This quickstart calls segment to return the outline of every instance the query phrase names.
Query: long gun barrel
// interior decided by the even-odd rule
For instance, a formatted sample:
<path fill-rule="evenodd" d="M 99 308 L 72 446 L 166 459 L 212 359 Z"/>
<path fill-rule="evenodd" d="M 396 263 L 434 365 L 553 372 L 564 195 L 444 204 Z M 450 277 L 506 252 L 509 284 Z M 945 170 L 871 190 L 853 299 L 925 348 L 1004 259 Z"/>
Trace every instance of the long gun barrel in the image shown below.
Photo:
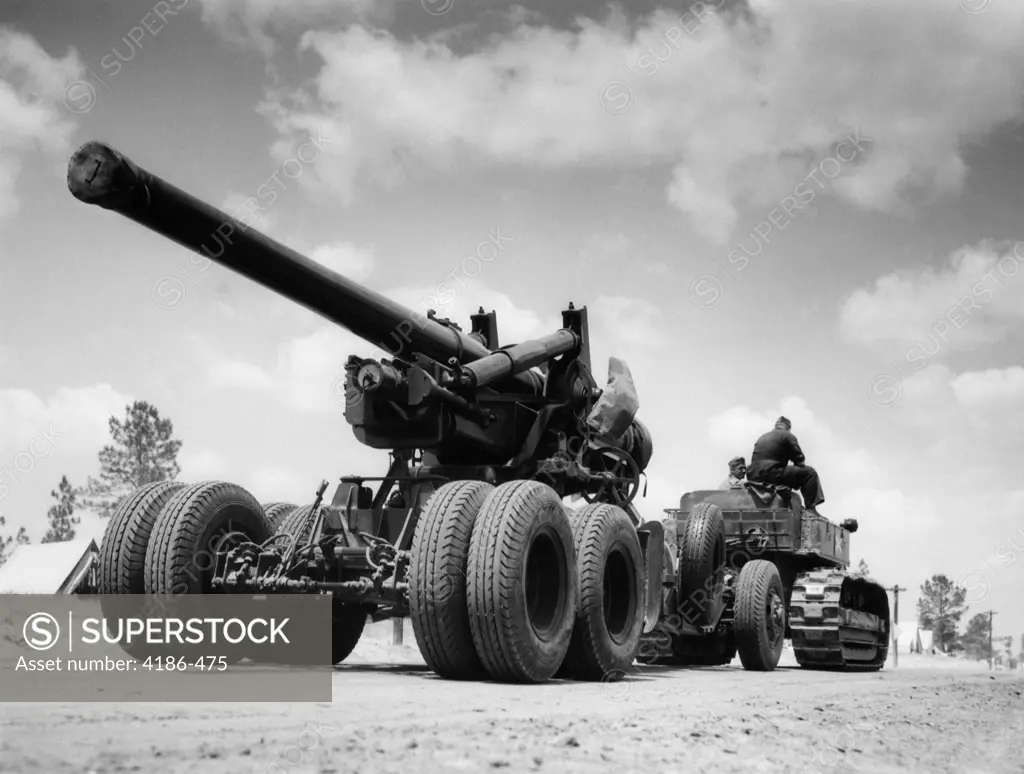
<path fill-rule="evenodd" d="M 490 349 L 472 336 L 413 311 L 317 263 L 143 169 L 109 146 L 91 141 L 75 151 L 68 165 L 68 188 L 78 200 L 112 210 L 172 240 L 267 287 L 393 354 L 407 349 L 444 363 L 454 358 L 463 365 L 493 355 Z M 533 372 L 524 370 L 512 374 L 508 368 L 488 368 L 486 381 L 501 377 L 500 386 L 513 392 L 537 395 L 543 390 L 543 379 Z M 572 347 L 562 343 L 561 352 Z"/>

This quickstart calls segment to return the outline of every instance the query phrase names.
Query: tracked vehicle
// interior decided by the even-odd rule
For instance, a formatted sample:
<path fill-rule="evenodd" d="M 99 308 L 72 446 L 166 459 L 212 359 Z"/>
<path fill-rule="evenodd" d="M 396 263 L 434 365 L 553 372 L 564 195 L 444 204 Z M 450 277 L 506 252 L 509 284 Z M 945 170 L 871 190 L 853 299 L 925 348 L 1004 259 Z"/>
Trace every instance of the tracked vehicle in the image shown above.
<path fill-rule="evenodd" d="M 730 663 L 738 653 L 747 670 L 773 670 L 778 664 L 786 637 L 791 639 L 795 658 L 803 668 L 877 672 L 886 662 L 890 632 L 889 601 L 884 587 L 849 573 L 849 537 L 859 526 L 853 518 L 837 525 L 803 507 L 801 496 L 787 487 L 748 483 L 728 490 L 696 491 L 682 495 L 679 508 L 666 511 L 667 550 L 663 582 L 662 619 L 652 632 L 644 633 L 638 658 L 643 663 L 716 666 Z"/>
<path fill-rule="evenodd" d="M 244 488 L 227 482 L 163 482 L 140 488 L 120 504 L 103 538 L 101 593 L 163 595 L 184 593 L 331 594 L 334 622 L 332 663 L 341 663 L 356 646 L 367 620 L 410 616 L 422 656 L 434 671 L 446 678 L 542 682 L 557 674 L 582 680 L 619 679 L 633 665 L 642 631 L 652 631 L 660 612 L 664 537 L 661 522 L 644 522 L 633 504 L 654 448 L 647 428 L 635 417 L 639 405 L 628 367 L 613 357 L 603 389 L 591 374 L 587 308 L 570 305 L 562 313 L 562 328 L 532 341 L 500 347 L 495 312 L 473 314 L 469 334 L 452 321 L 414 312 L 316 263 L 141 168 L 104 144 L 87 142 L 70 159 L 67 185 L 77 199 L 115 212 L 261 284 L 386 351 L 380 359 L 349 358 L 345 366 L 345 417 L 359 443 L 390 452 L 390 467 L 381 476 L 344 476 L 327 501 L 325 480 L 309 504 L 260 503 Z M 578 495 L 588 504 L 570 512 L 564 499 Z"/>

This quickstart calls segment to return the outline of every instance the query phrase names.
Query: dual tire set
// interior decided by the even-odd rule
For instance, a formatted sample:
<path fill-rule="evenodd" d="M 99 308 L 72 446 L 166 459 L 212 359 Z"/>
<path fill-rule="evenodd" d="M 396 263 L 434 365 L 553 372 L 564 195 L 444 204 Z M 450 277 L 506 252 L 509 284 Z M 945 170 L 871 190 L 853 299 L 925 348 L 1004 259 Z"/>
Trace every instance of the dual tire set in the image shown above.
<path fill-rule="evenodd" d="M 569 513 L 551 487 L 536 481 L 515 481 L 496 487 L 480 481 L 456 481 L 435 491 L 420 517 L 414 537 L 409 572 L 410 613 L 419 648 L 428 665 L 442 677 L 454 679 L 493 679 L 515 682 L 543 682 L 555 676 L 586 680 L 618 680 L 631 668 L 638 649 L 644 614 L 645 567 L 637 534 L 627 514 L 617 506 L 593 504 Z M 139 487 L 121 502 L 107 526 L 100 551 L 99 593 L 103 595 L 166 595 L 211 593 L 217 555 L 243 540 L 262 545 L 276 533 L 289 535 L 300 549 L 309 542 L 311 504 L 301 507 L 288 503 L 261 504 L 244 488 L 225 482 L 184 483 L 163 481 Z M 372 607 L 335 601 L 331 663 L 341 663 L 357 645 Z"/>
<path fill-rule="evenodd" d="M 569 512 L 553 489 L 540 482 L 522 480 L 496 486 L 480 481 L 457 481 L 444 485 L 431 497 L 419 519 L 413 541 L 409 578 L 410 613 L 417 642 L 427 665 L 443 678 L 540 683 L 556 676 L 581 680 L 616 681 L 632 669 L 643 629 L 646 569 L 637 533 L 626 512 L 614 505 L 594 504 Z"/>
<path fill-rule="evenodd" d="M 125 498 L 112 515 L 100 547 L 99 593 L 103 595 L 165 595 L 213 593 L 212 581 L 218 553 L 241 541 L 263 544 L 277 532 L 294 536 L 298 548 L 308 543 L 311 520 L 307 518 L 313 505 L 299 507 L 289 503 L 269 503 L 262 506 L 245 488 L 226 482 L 205 482 L 192 485 L 171 481 L 143 485 Z M 333 609 L 332 662 L 337 664 L 351 653 L 363 631 L 368 610 L 362 606 L 335 602 Z"/>

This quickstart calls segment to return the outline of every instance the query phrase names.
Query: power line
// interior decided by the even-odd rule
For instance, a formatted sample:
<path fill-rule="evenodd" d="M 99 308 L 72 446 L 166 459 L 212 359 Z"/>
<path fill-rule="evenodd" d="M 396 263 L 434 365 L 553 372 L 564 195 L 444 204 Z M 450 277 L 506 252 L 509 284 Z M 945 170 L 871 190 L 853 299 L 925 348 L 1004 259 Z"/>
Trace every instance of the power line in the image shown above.
<path fill-rule="evenodd" d="M 993 637 L 992 618 L 997 612 L 993 610 L 983 611 L 982 615 L 987 613 L 989 617 L 989 657 L 988 659 L 990 672 L 993 668 L 993 658 L 994 654 L 993 645 Z"/>
<path fill-rule="evenodd" d="M 894 657 L 894 668 L 898 668 L 898 657 L 899 653 L 898 646 L 898 639 L 897 635 L 899 618 L 899 595 L 900 591 L 907 591 L 906 587 L 896 586 L 886 588 L 887 591 L 892 591 L 894 595 L 894 612 L 892 634 L 892 641 Z"/>

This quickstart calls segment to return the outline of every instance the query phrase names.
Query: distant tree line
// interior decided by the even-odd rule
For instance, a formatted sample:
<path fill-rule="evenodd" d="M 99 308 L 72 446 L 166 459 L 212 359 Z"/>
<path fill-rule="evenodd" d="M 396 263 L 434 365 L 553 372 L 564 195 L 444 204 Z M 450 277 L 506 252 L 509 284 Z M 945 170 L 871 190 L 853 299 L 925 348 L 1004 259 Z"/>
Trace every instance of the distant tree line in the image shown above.
<path fill-rule="evenodd" d="M 1020 636 L 1020 651 L 1013 653 L 1013 636 L 994 638 L 990 644 L 990 619 L 988 613 L 977 613 L 967 621 L 964 631 L 959 632 L 959 625 L 968 608 L 966 602 L 967 588 L 955 583 L 943 574 L 936 574 L 922 584 L 917 605 L 919 628 L 932 631 L 933 646 L 944 653 L 960 653 L 969 659 L 982 660 L 992 659 L 995 664 L 1005 664 L 1011 669 L 1015 669 L 1024 659 L 1024 633 Z"/>

